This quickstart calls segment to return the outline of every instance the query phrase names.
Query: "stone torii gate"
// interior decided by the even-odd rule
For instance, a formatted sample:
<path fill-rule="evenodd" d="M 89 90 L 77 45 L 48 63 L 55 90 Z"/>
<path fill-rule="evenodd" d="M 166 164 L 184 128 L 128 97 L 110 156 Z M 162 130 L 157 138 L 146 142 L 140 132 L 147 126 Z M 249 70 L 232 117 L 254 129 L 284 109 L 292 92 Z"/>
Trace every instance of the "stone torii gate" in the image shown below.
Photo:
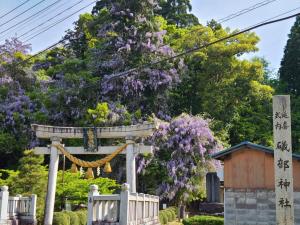
<path fill-rule="evenodd" d="M 54 208 L 58 166 L 60 151 L 54 146 L 62 143 L 62 139 L 76 139 L 83 138 L 83 127 L 64 127 L 33 124 L 31 126 L 34 131 L 35 131 L 37 138 L 44 139 L 51 139 L 51 147 L 37 147 L 33 150 L 35 154 L 50 154 L 50 161 L 48 179 L 48 186 L 47 190 L 45 214 L 44 225 L 52 225 Z M 153 147 L 151 146 L 146 146 L 134 143 L 136 138 L 143 138 L 151 135 L 156 127 L 154 123 L 145 123 L 143 124 L 127 126 L 109 127 L 96 127 L 97 138 L 105 138 L 109 139 L 116 138 L 123 138 L 126 140 L 127 148 L 120 154 L 126 154 L 126 181 L 130 186 L 130 192 L 136 193 L 136 169 L 135 160 L 138 153 L 152 153 Z M 69 153 L 78 155 L 97 154 L 112 154 L 119 146 L 100 146 L 97 152 L 86 151 L 83 147 L 64 147 Z"/>

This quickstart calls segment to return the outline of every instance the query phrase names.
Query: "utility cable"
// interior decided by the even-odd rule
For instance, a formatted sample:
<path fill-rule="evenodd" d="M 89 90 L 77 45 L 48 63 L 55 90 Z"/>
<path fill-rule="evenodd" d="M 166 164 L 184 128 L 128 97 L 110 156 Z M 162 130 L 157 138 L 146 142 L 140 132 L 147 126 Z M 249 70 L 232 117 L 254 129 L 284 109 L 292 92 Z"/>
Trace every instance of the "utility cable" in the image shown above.
<path fill-rule="evenodd" d="M 23 22 L 27 21 L 43 12 L 55 5 L 59 2 L 63 0 L 58 0 L 53 3 L 47 6 L 35 13 L 28 17 L 23 20 L 22 20 L 15 24 L 0 32 L 0 34 L 2 34 L 7 31 L 19 25 L 20 24 L 25 23 Z"/>
<path fill-rule="evenodd" d="M 271 20 L 275 19 L 279 17 L 295 11 L 299 9 L 300 9 L 300 5 L 299 7 L 297 7 L 293 9 L 286 11 L 277 15 L 262 21 L 263 22 L 258 23 L 254 25 L 253 26 L 257 25 L 261 23 L 267 22 Z M 244 29 L 250 28 L 248 27 Z"/>
<path fill-rule="evenodd" d="M 28 0 L 24 2 L 14 8 L 8 12 L 1 16 L 0 15 L 0 19 L 1 19 L 6 16 L 10 14 L 12 12 L 19 8 L 31 0 Z"/>
<path fill-rule="evenodd" d="M 300 13 L 297 13 L 292 15 L 278 19 L 265 22 L 258 24 L 242 30 L 238 32 L 228 35 L 225 37 L 216 40 L 188 50 L 171 57 L 165 58 L 161 60 L 150 63 L 148 63 L 142 66 L 138 67 L 122 72 L 109 75 L 106 76 L 106 81 L 108 81 L 128 74 L 135 71 L 140 70 L 144 68 L 162 63 L 180 57 L 187 55 L 200 50 L 208 47 L 217 43 L 230 39 L 239 35 L 261 27 L 276 23 L 290 19 L 300 15 Z M 18 63 L 19 64 L 25 63 L 29 61 L 31 59 L 37 56 L 63 42 L 66 39 L 62 39 L 54 44 L 43 50 L 42 50 L 26 59 Z M 84 88 L 93 86 L 96 84 L 94 84 L 90 85 L 84 86 Z M 96 85 L 99 85 L 98 81 Z"/>
<path fill-rule="evenodd" d="M 48 12 L 49 8 L 38 15 L 38 16 L 23 22 L 14 28 L 13 29 L 11 32 L 17 35 L 17 33 L 21 33 L 19 32 L 29 27 L 30 25 L 38 23 L 48 17 L 52 12 L 56 12 L 65 6 L 65 5 L 69 3 L 64 1 L 56 7 L 52 9 Z M 7 38 L 7 34 L 2 34 L 0 38 L 0 41 L 2 41 Z M 46 15 L 44 14 L 47 13 Z"/>
<path fill-rule="evenodd" d="M 98 0 L 94 1 L 87 5 L 79 9 L 71 14 L 70 14 L 67 16 L 54 23 L 48 27 L 45 28 L 45 29 L 38 33 L 25 40 L 24 42 L 29 42 L 27 41 L 31 40 L 37 36 L 47 31 L 53 27 L 64 21 L 77 13 L 88 7 L 96 2 L 98 2 L 96 1 Z"/>
<path fill-rule="evenodd" d="M 14 17 L 8 20 L 1 24 L 0 23 L 0 27 L 1 27 L 6 24 L 12 21 L 20 16 L 34 8 L 43 2 L 47 0 L 42 0 L 40 1 L 34 5 L 24 11 L 20 13 Z"/>
<path fill-rule="evenodd" d="M 266 0 L 261 2 L 260 2 L 247 8 L 241 10 L 235 13 L 231 14 L 230 15 L 225 17 L 218 20 L 216 21 L 219 23 L 223 23 L 240 16 L 252 11 L 258 8 L 262 7 L 278 0 Z"/>
<path fill-rule="evenodd" d="M 138 67 L 131 69 L 130 70 L 107 76 L 106 76 L 108 80 L 114 79 L 123 76 L 127 74 L 141 69 L 147 67 L 155 65 L 166 62 L 173 59 L 184 56 L 184 55 L 188 55 L 192 53 L 208 47 L 215 44 L 232 38 L 239 35 L 264 26 L 276 23 L 293 18 L 297 16 L 300 16 L 300 12 L 289 16 L 274 20 L 261 23 L 242 30 L 238 32 L 229 35 L 225 37 L 209 43 L 204 44 L 198 47 L 193 48 L 183 52 L 175 55 L 175 56 L 165 58 L 161 60 L 150 63 L 148 63 L 140 67 Z"/>
<path fill-rule="evenodd" d="M 61 15 L 67 11 L 71 9 L 79 4 L 85 0 L 80 0 L 73 5 L 61 11 L 45 21 L 41 23 L 29 30 L 17 37 L 20 38 L 40 27 Z"/>

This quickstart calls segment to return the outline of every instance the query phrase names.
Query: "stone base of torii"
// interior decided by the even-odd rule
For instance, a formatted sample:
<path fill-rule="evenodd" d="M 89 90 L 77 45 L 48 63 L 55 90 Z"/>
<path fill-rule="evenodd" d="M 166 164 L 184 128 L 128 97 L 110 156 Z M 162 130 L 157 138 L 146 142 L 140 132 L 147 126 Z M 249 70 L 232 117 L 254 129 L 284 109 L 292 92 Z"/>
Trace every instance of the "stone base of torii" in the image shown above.
<path fill-rule="evenodd" d="M 33 124 L 32 127 L 36 134 L 37 138 L 44 139 L 50 139 L 51 143 L 50 147 L 36 147 L 34 151 L 37 154 L 50 154 L 50 163 L 49 168 L 47 192 L 44 225 L 52 225 L 54 209 L 57 177 L 59 158 L 60 153 L 54 145 L 62 144 L 62 139 L 76 139 L 83 138 L 83 127 L 65 127 L 49 126 Z M 135 160 L 138 153 L 152 153 L 152 146 L 146 146 L 134 143 L 136 138 L 143 138 L 151 135 L 156 127 L 155 124 L 147 123 L 143 124 L 129 126 L 107 127 L 96 128 L 97 132 L 97 138 L 125 138 L 127 146 L 126 150 L 121 153 L 126 155 L 126 181 L 129 185 L 131 193 L 136 193 L 136 164 Z M 110 154 L 116 150 L 119 146 L 101 146 L 97 152 L 86 152 L 83 147 L 65 147 L 65 149 L 72 154 Z"/>

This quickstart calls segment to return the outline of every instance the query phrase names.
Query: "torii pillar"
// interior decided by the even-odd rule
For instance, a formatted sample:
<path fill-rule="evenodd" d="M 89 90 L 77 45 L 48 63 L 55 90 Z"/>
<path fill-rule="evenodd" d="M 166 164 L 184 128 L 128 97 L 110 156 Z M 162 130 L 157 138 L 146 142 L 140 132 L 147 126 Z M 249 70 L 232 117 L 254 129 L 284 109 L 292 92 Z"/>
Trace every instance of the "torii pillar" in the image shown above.
<path fill-rule="evenodd" d="M 61 143 L 61 139 L 56 137 L 51 137 L 51 143 L 52 143 L 50 152 L 50 161 L 48 177 L 48 184 L 47 189 L 46 202 L 44 216 L 44 225 L 52 225 L 54 209 L 55 201 L 55 194 L 56 190 L 57 176 L 59 160 L 59 154 L 57 149 L 52 145 L 56 145 Z"/>
<path fill-rule="evenodd" d="M 130 185 L 129 187 L 129 191 L 135 193 L 136 193 L 136 162 L 135 157 L 136 159 L 136 153 L 134 147 L 135 142 L 132 139 L 132 137 L 127 137 L 126 140 L 126 144 L 128 144 L 128 146 L 126 148 L 126 183 Z"/>

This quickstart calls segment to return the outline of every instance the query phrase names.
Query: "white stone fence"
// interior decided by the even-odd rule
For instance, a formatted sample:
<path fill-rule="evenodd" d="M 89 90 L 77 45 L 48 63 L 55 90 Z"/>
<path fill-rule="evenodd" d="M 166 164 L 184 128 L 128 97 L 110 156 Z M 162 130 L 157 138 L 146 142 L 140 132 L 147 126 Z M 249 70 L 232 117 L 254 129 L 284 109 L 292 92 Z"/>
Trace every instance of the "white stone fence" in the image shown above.
<path fill-rule="evenodd" d="M 20 195 L 14 196 L 16 197 L 9 196 L 8 188 L 7 186 L 3 186 L 1 187 L 0 198 L 0 225 L 4 225 L 8 224 L 8 221 L 15 221 L 17 220 L 22 221 L 26 221 L 28 225 L 29 224 L 35 224 L 36 222 L 36 203 L 37 197 L 36 195 L 32 195 L 29 197 L 23 197 Z"/>
<path fill-rule="evenodd" d="M 159 224 L 159 197 L 151 195 L 135 193 L 129 193 L 129 184 L 123 184 L 121 193 L 113 195 L 100 195 L 98 191 L 98 185 L 91 185 L 89 194 L 88 203 L 88 225 L 104 225 L 108 224 L 113 225 L 137 225 L 141 224 L 146 225 L 154 225 Z"/>

